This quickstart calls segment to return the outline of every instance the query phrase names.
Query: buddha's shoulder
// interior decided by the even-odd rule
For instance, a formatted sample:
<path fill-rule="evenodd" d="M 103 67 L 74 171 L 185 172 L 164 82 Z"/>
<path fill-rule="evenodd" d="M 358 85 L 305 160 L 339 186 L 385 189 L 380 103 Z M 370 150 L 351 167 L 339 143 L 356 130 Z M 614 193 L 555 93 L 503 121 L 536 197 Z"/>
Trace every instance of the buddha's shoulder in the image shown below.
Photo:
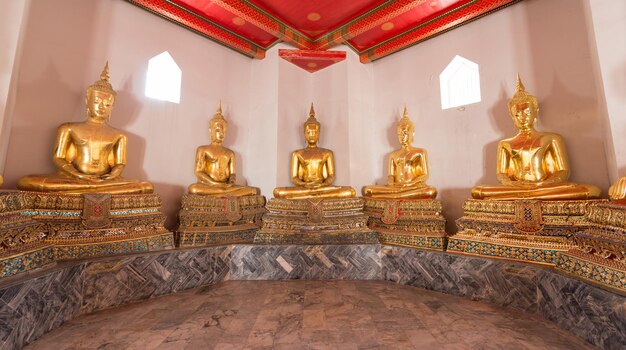
<path fill-rule="evenodd" d="M 540 132 L 537 136 L 544 140 L 550 140 L 548 141 L 555 140 L 562 140 L 562 136 L 560 134 L 551 132 Z"/>

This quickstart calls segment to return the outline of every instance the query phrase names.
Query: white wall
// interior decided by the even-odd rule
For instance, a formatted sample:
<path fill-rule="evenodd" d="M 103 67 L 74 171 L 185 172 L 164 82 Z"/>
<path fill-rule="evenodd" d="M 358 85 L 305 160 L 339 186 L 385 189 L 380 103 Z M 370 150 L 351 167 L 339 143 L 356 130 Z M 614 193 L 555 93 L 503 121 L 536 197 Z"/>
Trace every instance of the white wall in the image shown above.
<path fill-rule="evenodd" d="M 0 24 L 0 43 L 2 43 L 2 51 L 0 51 L 0 175 L 4 174 L 3 173 L 13 119 L 13 111 L 15 103 L 15 89 L 13 88 L 17 82 L 17 72 L 19 65 L 21 52 L 20 47 L 21 43 L 20 39 L 23 33 L 23 27 L 24 18 L 28 18 L 28 9 L 27 2 L 21 1 L 4 1 L 0 3 L 0 11 L 3 15 Z"/>
<path fill-rule="evenodd" d="M 121 0 L 71 0 L 27 1 L 21 36 L 14 30 L 12 38 L 20 37 L 11 76 L 15 102 L 5 170 L 5 188 L 13 188 L 19 176 L 55 172 L 51 161 L 55 129 L 62 122 L 84 120 L 84 89 L 98 79 L 104 61 L 109 59 L 112 84 L 119 93 L 111 124 L 128 132 L 130 142 L 125 177 L 150 180 L 163 198 L 170 228 L 174 222 L 181 196 L 192 181 L 195 147 L 209 143 L 208 122 L 221 98 L 229 129 L 225 144 L 237 153 L 239 182 L 259 187 L 268 198 L 274 186 L 289 186 L 289 154 L 305 145 L 302 129 L 312 101 L 322 126 L 320 146 L 333 150 L 337 159 L 337 185 L 351 185 L 359 192 L 362 186 L 385 182 L 387 154 L 399 146 L 394 131 L 405 102 L 416 127 L 415 146 L 427 148 L 430 158 L 430 184 L 438 188 L 451 233 L 453 220 L 461 215 L 461 203 L 470 196 L 470 188 L 478 184 L 495 184 L 495 154 L 497 141 L 516 132 L 505 107 L 513 92 L 516 72 L 520 72 L 529 92 L 540 99 L 540 129 L 564 135 L 572 165 L 572 180 L 600 185 L 605 191 L 610 183 L 607 156 L 613 149 L 610 138 L 621 151 L 626 150 L 619 135 L 626 129 L 622 116 L 623 100 L 624 52 L 612 50 L 609 38 L 624 32 L 624 19 L 614 12 L 590 10 L 584 0 L 528 0 L 373 63 L 361 65 L 356 54 L 349 51 L 347 59 L 312 75 L 276 56 L 281 44 L 268 51 L 265 60 L 252 60 Z M 438 75 L 456 54 L 480 64 L 483 101 L 460 109 L 440 110 Z M 143 92 L 148 59 L 167 49 L 184 71 L 180 105 L 147 99 Z M 626 154 L 617 151 L 614 162 L 625 172 Z"/>
<path fill-rule="evenodd" d="M 229 122 L 229 132 L 225 143 L 245 159 L 260 159 L 275 150 L 258 147 L 259 135 L 269 134 L 264 129 L 275 130 L 272 124 L 261 124 L 251 107 L 258 107 L 258 102 L 251 104 L 252 60 L 123 1 L 97 0 L 58 0 L 54 1 L 31 1 L 23 41 L 13 125 L 6 165 L 6 188 L 14 188 L 17 179 L 23 175 L 55 172 L 51 161 L 56 127 L 63 122 L 84 120 L 84 89 L 97 80 L 105 60 L 109 61 L 111 81 L 118 94 L 110 125 L 126 131 L 129 137 L 128 164 L 123 174 L 127 178 L 145 179 L 154 183 L 156 192 L 162 196 L 170 228 L 179 209 L 180 197 L 190 183 L 195 182 L 193 167 L 196 146 L 210 143 L 208 123 L 221 97 L 225 116 Z M 144 96 L 147 60 L 165 50 L 169 51 L 183 71 L 181 104 L 152 100 Z M 275 184 L 273 180 L 263 183 L 263 178 L 258 179 L 253 168 L 246 167 L 244 162 L 240 167 L 240 177 L 253 185 L 269 188 Z M 254 125 L 254 134 L 248 129 Z"/>
<path fill-rule="evenodd" d="M 610 127 L 606 136 L 607 142 L 611 144 L 607 148 L 610 180 L 614 182 L 618 177 L 626 176 L 626 125 L 626 77 L 626 46 L 623 42 L 626 35 L 626 2 L 621 1 L 591 0 L 589 3 L 593 28 L 591 35 L 597 45 L 598 61 L 597 68 L 594 72 L 600 71 L 597 78 L 602 80 L 599 91 L 599 95 L 603 96 L 606 104 L 605 112 L 610 120 Z"/>
<path fill-rule="evenodd" d="M 538 97 L 540 105 L 538 129 L 559 133 L 564 137 L 572 168 L 572 181 L 596 184 L 606 191 L 609 184 L 604 146 L 606 117 L 601 113 L 602 106 L 597 88 L 600 83 L 592 72 L 595 47 L 589 43 L 587 34 L 590 24 L 585 21 L 586 9 L 584 0 L 559 1 L 555 0 L 527 0 L 374 63 L 376 110 L 382 127 L 372 139 L 376 151 L 372 157 L 382 158 L 390 149 L 392 122 L 399 118 L 402 104 L 407 102 L 410 115 L 416 124 L 415 145 L 428 149 L 431 175 L 429 183 L 439 188 L 439 197 L 444 203 L 444 213 L 449 222 L 448 231 L 454 231 L 450 222 L 462 215 L 461 203 L 470 196 L 470 188 L 479 184 L 496 184 L 496 149 L 498 140 L 515 135 L 515 129 L 508 114 L 507 102 L 514 92 L 516 72 L 520 72 L 528 92 Z M 439 75 L 456 54 L 480 64 L 482 102 L 459 109 L 440 110 Z M 374 169 L 374 175 L 383 172 L 382 162 L 380 168 Z M 394 139 L 391 147 L 398 147 Z"/>

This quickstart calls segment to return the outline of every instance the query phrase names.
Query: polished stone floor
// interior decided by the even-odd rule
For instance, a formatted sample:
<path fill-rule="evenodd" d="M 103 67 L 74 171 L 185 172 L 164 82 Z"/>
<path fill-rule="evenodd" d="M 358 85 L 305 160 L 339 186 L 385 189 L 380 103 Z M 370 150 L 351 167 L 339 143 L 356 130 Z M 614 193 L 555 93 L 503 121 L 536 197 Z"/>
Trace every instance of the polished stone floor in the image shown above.
<path fill-rule="evenodd" d="M 381 281 L 230 281 L 215 286 L 196 289 L 79 317 L 44 336 L 26 349 L 292 349 L 591 349 L 591 345 L 537 316 L 443 294 Z"/>

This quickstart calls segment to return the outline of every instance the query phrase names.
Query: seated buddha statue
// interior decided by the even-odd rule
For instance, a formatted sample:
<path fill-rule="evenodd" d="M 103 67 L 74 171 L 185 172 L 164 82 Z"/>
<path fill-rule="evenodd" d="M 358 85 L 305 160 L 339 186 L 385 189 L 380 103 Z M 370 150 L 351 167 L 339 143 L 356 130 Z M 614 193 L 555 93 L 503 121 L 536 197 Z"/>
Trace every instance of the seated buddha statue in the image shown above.
<path fill-rule="evenodd" d="M 27 176 L 20 178 L 17 184 L 18 189 L 29 191 L 71 193 L 91 193 L 95 192 L 117 194 L 152 193 L 153 187 L 151 183 L 135 180 L 124 179 L 120 176 L 126 164 L 126 157 L 127 137 L 123 132 L 111 127 L 107 123 L 114 105 L 116 94 L 109 82 L 108 62 L 102 72 L 99 80 L 87 88 L 86 95 L 86 108 L 87 120 L 79 123 L 66 123 L 58 126 L 53 161 L 58 170 L 57 174 Z"/>
<path fill-rule="evenodd" d="M 619 204 L 626 204 L 626 177 L 622 177 L 615 182 L 609 189 L 609 197 L 612 202 Z"/>
<path fill-rule="evenodd" d="M 597 186 L 567 182 L 570 174 L 570 168 L 564 143 L 560 135 L 555 133 L 539 132 L 535 130 L 534 125 L 539 110 L 537 98 L 527 93 L 518 74 L 515 94 L 508 104 L 510 115 L 519 131 L 514 137 L 500 141 L 497 150 L 497 177 L 501 185 L 497 186 L 477 186 L 472 189 L 472 197 L 476 199 L 510 200 L 515 199 L 572 200 L 581 200 L 600 197 L 600 190 Z"/>
<path fill-rule="evenodd" d="M 403 116 L 397 126 L 397 133 L 401 148 L 391 153 L 389 157 L 388 180 L 387 185 L 382 185 L 366 186 L 361 190 L 364 197 L 393 199 L 434 199 L 437 194 L 437 190 L 433 187 L 429 186 L 424 183 L 428 177 L 427 151 L 423 149 L 413 147 L 412 145 L 414 134 L 414 125 L 408 116 L 407 110 L 405 105 Z"/>
<path fill-rule="evenodd" d="M 188 188 L 189 193 L 194 194 L 217 196 L 234 196 L 259 195 L 258 188 L 236 185 L 235 155 L 233 151 L 221 145 L 227 130 L 227 122 L 223 117 L 220 103 L 216 113 L 210 121 L 210 130 L 211 144 L 198 147 L 196 155 L 194 172 L 199 182 L 191 185 Z"/>
<path fill-rule="evenodd" d="M 291 180 L 295 187 L 283 187 L 275 188 L 273 192 L 276 198 L 300 199 L 307 198 L 348 198 L 353 197 L 357 194 L 354 189 L 350 187 L 331 186 L 335 178 L 333 151 L 316 146 L 319 138 L 321 125 L 316 119 L 312 103 L 309 116 L 304 125 L 304 135 L 307 142 L 307 148 L 294 151 L 291 155 Z"/>

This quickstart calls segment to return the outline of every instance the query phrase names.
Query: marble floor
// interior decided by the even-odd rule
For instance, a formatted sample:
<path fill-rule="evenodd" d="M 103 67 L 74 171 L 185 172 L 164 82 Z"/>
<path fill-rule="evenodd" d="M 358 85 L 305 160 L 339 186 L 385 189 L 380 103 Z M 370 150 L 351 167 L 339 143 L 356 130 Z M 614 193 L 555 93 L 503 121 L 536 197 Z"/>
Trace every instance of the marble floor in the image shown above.
<path fill-rule="evenodd" d="M 535 315 L 471 301 L 462 298 L 382 281 L 230 281 L 218 285 L 183 292 L 79 317 L 48 333 L 26 349 L 375 349 L 592 349 L 591 345 Z"/>

